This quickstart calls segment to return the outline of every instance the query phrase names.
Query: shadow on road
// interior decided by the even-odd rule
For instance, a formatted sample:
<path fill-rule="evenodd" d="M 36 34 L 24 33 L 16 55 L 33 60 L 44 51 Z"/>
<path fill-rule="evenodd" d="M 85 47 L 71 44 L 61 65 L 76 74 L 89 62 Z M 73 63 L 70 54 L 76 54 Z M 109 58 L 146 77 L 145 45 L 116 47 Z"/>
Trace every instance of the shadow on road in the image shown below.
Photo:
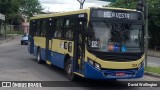
<path fill-rule="evenodd" d="M 68 78 L 65 76 L 64 70 L 60 68 L 53 65 L 48 65 L 45 63 L 41 64 L 38 65 L 42 65 L 46 68 L 47 68 L 47 70 L 55 73 L 64 78 Z M 30 60 L 34 62 L 32 63 L 37 63 L 38 64 L 36 58 L 31 58 Z"/>

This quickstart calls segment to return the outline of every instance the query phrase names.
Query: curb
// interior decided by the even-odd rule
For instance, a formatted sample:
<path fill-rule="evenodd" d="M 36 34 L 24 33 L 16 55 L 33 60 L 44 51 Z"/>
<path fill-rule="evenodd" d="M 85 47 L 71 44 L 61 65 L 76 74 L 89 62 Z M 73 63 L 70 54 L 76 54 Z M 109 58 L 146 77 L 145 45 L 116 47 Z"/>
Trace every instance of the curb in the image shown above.
<path fill-rule="evenodd" d="M 14 36 L 11 37 L 5 40 L 1 41 L 0 40 L 0 44 L 2 44 L 11 40 L 14 39 Z"/>
<path fill-rule="evenodd" d="M 160 74 L 155 73 L 151 72 L 146 72 L 145 70 L 144 74 L 150 76 L 158 78 L 160 78 Z"/>
<path fill-rule="evenodd" d="M 160 58 L 160 56 L 156 55 L 146 55 L 152 57 Z"/>

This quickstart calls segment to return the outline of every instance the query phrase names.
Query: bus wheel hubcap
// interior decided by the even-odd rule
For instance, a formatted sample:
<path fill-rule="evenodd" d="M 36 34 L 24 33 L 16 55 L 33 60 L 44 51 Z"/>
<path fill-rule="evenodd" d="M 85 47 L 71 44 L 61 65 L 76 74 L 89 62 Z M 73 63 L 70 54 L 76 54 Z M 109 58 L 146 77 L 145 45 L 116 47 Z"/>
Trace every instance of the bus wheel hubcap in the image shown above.
<path fill-rule="evenodd" d="M 71 65 L 70 63 L 68 66 L 68 71 L 67 69 L 68 74 L 71 74 L 71 68 L 72 70 Z"/>
<path fill-rule="evenodd" d="M 39 62 L 40 58 L 40 54 L 38 53 L 37 61 L 38 60 Z"/>

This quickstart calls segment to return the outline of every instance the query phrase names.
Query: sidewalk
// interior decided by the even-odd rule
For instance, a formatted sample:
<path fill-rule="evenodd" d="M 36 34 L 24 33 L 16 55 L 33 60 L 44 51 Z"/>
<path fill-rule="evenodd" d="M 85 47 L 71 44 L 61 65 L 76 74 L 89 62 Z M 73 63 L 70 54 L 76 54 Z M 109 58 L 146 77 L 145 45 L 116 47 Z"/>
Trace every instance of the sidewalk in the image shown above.
<path fill-rule="evenodd" d="M 0 36 L 0 44 L 4 43 L 12 39 L 14 39 L 14 36 L 6 36 L 6 39 L 4 36 Z"/>
<path fill-rule="evenodd" d="M 147 51 L 148 55 L 149 56 L 156 57 L 160 58 L 160 51 L 159 50 L 155 51 L 154 49 L 148 49 L 148 53 Z"/>

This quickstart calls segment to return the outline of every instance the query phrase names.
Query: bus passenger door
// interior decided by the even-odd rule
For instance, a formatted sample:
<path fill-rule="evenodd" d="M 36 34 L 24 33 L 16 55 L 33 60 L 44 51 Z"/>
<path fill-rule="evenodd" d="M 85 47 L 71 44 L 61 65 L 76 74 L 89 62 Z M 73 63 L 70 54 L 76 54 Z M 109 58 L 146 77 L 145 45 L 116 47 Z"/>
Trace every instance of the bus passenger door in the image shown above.
<path fill-rule="evenodd" d="M 86 26 L 86 18 L 79 18 L 77 22 L 75 34 L 75 46 L 74 44 L 75 48 L 75 53 L 74 51 L 76 59 L 74 59 L 76 64 L 75 63 L 76 67 L 75 65 L 76 68 L 76 71 L 82 74 L 84 74 L 84 64 L 85 50 L 85 35 L 83 33 Z"/>
<path fill-rule="evenodd" d="M 50 61 L 51 61 L 51 55 L 52 43 L 52 39 L 54 35 L 55 27 L 55 20 L 54 22 L 53 18 L 48 18 L 46 25 L 47 30 L 46 28 L 47 32 L 46 30 L 46 47 L 45 60 Z"/>

